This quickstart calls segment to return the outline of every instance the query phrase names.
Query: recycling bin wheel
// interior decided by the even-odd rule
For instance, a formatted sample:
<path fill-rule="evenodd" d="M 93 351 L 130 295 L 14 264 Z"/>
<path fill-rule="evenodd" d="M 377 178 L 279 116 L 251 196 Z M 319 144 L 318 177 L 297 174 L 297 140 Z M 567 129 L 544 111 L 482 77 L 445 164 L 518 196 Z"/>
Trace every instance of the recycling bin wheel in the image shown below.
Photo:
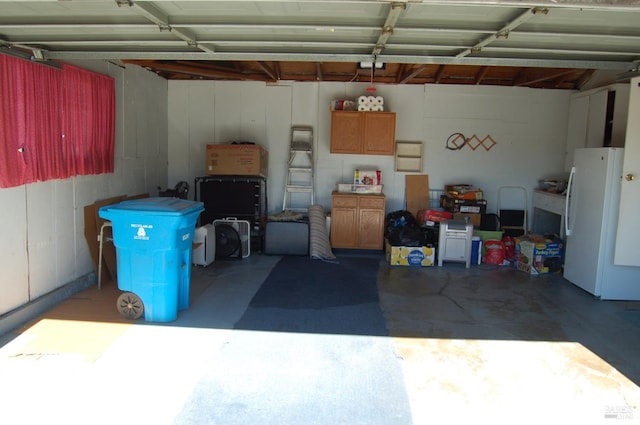
<path fill-rule="evenodd" d="M 139 319 L 142 315 L 144 311 L 143 301 L 135 294 L 131 292 L 124 292 L 118 297 L 117 302 L 117 308 L 120 314 L 130 319 Z"/>

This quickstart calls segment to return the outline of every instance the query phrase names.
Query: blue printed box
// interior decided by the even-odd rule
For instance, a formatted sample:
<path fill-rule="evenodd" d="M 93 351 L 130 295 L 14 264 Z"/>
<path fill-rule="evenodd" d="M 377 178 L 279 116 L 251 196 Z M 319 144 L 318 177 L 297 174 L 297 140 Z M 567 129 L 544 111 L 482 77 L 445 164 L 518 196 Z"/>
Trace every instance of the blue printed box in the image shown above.
<path fill-rule="evenodd" d="M 526 235 L 516 238 L 516 266 L 518 270 L 534 275 L 553 273 L 561 273 L 563 262 L 563 246 L 562 242 L 544 237 L 540 235 Z"/>

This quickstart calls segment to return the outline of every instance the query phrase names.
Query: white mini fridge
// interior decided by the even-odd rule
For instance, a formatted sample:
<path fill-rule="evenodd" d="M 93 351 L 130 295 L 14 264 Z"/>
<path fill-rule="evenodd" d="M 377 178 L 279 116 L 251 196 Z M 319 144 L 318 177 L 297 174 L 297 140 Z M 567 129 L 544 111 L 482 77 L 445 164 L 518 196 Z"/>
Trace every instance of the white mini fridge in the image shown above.
<path fill-rule="evenodd" d="M 465 263 L 466 268 L 470 268 L 473 231 L 473 224 L 467 221 L 459 220 L 443 220 L 440 224 L 438 250 L 438 266 L 442 266 L 444 261 L 448 261 L 461 262 Z"/>
<path fill-rule="evenodd" d="M 194 265 L 204 266 L 208 266 L 214 261 L 215 257 L 216 238 L 214 225 L 210 224 L 206 224 L 206 225 L 196 228 L 193 241 L 193 247 L 192 261 Z"/>

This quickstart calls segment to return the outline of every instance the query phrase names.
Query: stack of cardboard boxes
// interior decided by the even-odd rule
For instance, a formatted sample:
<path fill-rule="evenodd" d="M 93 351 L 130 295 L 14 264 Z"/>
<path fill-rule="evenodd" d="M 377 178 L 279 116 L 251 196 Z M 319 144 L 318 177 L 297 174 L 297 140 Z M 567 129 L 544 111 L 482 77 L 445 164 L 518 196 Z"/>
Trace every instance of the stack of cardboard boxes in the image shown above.
<path fill-rule="evenodd" d="M 473 224 L 476 228 L 480 226 L 482 214 L 486 214 L 487 202 L 484 198 L 482 190 L 474 188 L 471 184 L 457 184 L 455 185 L 445 185 L 445 193 L 441 196 L 440 203 L 442 208 L 446 211 L 452 214 L 453 220 L 467 220 Z"/>

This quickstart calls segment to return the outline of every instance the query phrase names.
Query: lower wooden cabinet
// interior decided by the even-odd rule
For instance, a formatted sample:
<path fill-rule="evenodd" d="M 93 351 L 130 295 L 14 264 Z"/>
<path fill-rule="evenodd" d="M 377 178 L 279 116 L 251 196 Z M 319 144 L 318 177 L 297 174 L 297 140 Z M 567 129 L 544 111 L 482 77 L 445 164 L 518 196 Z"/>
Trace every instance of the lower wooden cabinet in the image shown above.
<path fill-rule="evenodd" d="M 334 192 L 332 196 L 331 221 L 331 247 L 336 248 L 375 249 L 383 249 L 385 210 L 385 196 L 381 194 L 357 194 Z"/>

